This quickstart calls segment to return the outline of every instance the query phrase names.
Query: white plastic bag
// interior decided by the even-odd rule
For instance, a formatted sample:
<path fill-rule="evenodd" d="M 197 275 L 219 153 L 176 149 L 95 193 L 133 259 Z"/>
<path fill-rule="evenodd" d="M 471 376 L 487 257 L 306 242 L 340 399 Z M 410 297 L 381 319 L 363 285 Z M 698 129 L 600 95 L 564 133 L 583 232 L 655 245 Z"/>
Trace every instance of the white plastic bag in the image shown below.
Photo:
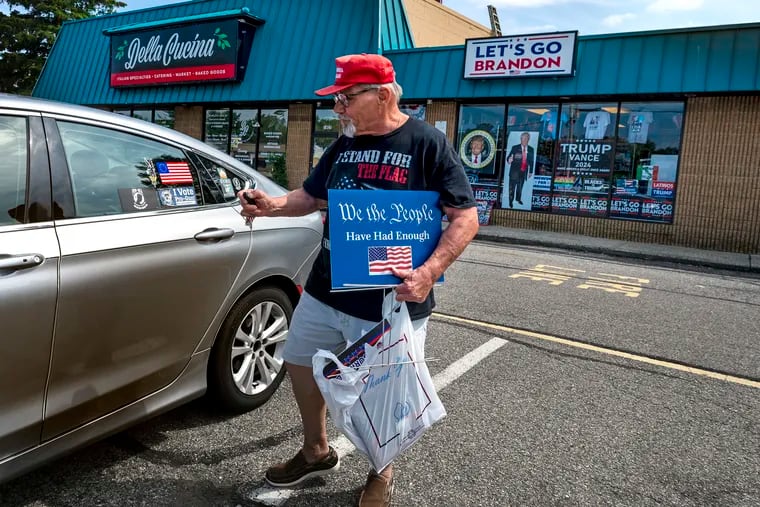
<path fill-rule="evenodd" d="M 326 350 L 319 350 L 313 359 L 313 373 L 334 423 L 356 447 L 368 456 L 375 470 L 379 472 L 422 436 L 427 429 L 447 414 L 435 390 L 427 367 L 424 361 L 424 340 L 414 339 L 413 330 L 406 304 L 402 303 L 397 309 L 387 312 L 386 319 L 338 355 Z M 386 298 L 386 308 L 391 308 L 390 302 L 396 297 L 394 292 Z"/>

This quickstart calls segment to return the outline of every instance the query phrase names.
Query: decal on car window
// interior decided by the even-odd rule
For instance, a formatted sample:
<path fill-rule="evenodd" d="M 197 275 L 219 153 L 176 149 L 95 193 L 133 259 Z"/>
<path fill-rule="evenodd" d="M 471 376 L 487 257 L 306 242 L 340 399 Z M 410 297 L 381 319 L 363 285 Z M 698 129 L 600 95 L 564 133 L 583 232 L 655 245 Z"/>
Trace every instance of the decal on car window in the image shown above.
<path fill-rule="evenodd" d="M 197 205 L 197 200 L 195 191 L 193 187 L 186 186 L 184 187 L 179 187 L 163 188 L 158 191 L 160 201 L 163 206 L 171 207 L 184 206 L 190 206 Z"/>
<path fill-rule="evenodd" d="M 121 204 L 122 210 L 128 212 L 134 212 L 159 209 L 159 203 L 155 191 L 151 189 L 135 188 L 119 188 L 118 193 Z"/>
<path fill-rule="evenodd" d="M 223 194 L 225 198 L 233 197 L 235 194 L 232 183 L 228 177 L 226 171 L 221 168 L 216 168 L 220 178 L 220 183 L 222 188 Z"/>
<path fill-rule="evenodd" d="M 158 174 L 156 170 L 155 166 L 152 160 L 148 158 L 143 158 L 146 169 L 146 173 L 149 179 L 152 186 L 156 189 L 158 182 Z"/>
<path fill-rule="evenodd" d="M 185 161 L 156 161 L 155 166 L 162 184 L 167 185 L 193 183 L 193 180 L 188 163 Z"/>

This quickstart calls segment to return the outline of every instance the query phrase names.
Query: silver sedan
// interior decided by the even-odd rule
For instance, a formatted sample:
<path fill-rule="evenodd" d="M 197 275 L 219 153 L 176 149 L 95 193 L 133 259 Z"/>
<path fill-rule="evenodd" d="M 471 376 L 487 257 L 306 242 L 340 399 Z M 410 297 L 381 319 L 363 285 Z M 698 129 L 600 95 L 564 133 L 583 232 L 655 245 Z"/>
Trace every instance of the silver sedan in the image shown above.
<path fill-rule="evenodd" d="M 0 483 L 57 456 L 207 393 L 224 410 L 238 412 L 252 409 L 269 399 L 284 377 L 281 352 L 293 310 L 318 248 L 323 224 L 318 213 L 301 218 L 267 218 L 245 223 L 235 194 L 246 185 L 257 185 L 271 195 L 281 195 L 285 190 L 247 166 L 197 140 L 174 131 L 134 119 L 89 108 L 0 94 Z"/>

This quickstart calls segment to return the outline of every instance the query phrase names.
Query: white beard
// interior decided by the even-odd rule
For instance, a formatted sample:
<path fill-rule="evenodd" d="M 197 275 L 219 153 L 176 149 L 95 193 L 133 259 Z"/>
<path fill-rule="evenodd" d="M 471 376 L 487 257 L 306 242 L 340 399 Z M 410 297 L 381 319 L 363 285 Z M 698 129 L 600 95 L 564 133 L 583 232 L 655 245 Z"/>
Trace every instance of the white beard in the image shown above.
<path fill-rule="evenodd" d="M 341 118 L 341 122 L 342 130 L 343 135 L 349 138 L 355 137 L 356 133 L 356 127 L 350 119 L 345 118 Z"/>

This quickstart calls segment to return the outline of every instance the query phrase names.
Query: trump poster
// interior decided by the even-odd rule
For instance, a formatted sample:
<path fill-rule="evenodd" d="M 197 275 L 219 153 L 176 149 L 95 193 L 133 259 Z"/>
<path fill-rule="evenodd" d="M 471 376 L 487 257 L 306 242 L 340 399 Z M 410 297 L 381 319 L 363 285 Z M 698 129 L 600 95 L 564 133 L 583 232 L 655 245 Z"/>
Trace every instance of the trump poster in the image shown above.
<path fill-rule="evenodd" d="M 330 189 L 328 193 L 328 200 L 332 290 L 360 289 L 395 286 L 402 282 L 393 273 L 392 269 L 411 270 L 423 264 L 437 246 L 442 230 L 439 193 L 431 191 L 385 190 L 342 190 Z"/>

